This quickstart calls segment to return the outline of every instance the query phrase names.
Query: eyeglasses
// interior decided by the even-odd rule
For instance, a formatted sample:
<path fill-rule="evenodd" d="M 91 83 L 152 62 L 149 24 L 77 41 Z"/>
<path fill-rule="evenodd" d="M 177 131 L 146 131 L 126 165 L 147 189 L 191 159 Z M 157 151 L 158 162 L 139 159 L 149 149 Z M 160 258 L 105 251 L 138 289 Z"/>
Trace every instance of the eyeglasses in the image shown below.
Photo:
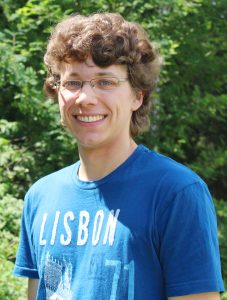
<path fill-rule="evenodd" d="M 112 90 L 116 88 L 121 82 L 124 82 L 128 80 L 128 78 L 107 77 L 102 77 L 100 78 L 96 78 L 89 80 L 91 81 L 73 80 L 68 80 L 62 83 L 59 81 L 55 84 L 55 88 L 59 87 L 64 90 L 69 90 L 75 92 L 81 91 L 80 90 L 84 87 L 82 86 L 86 83 L 90 84 L 90 86 L 98 91 Z"/>

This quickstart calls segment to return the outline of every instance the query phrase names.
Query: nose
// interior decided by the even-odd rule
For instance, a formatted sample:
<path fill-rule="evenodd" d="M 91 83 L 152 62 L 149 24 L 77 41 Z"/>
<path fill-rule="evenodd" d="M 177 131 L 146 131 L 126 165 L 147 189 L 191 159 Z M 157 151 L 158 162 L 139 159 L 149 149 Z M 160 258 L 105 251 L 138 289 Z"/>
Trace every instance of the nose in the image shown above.
<path fill-rule="evenodd" d="M 97 98 L 93 88 L 90 84 L 86 82 L 81 88 L 77 95 L 76 99 L 75 100 L 75 104 L 80 105 L 85 105 L 83 106 L 92 105 L 96 105 L 97 103 Z"/>

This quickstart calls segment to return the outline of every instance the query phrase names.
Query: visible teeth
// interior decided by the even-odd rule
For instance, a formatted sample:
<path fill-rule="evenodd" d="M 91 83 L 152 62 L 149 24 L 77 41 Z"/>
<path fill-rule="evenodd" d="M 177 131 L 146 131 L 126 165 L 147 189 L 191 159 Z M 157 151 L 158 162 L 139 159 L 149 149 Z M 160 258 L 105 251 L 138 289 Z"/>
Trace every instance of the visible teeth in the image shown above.
<path fill-rule="evenodd" d="M 104 116 L 102 115 L 98 115 L 94 116 L 77 116 L 77 119 L 83 122 L 94 122 L 104 119 Z"/>

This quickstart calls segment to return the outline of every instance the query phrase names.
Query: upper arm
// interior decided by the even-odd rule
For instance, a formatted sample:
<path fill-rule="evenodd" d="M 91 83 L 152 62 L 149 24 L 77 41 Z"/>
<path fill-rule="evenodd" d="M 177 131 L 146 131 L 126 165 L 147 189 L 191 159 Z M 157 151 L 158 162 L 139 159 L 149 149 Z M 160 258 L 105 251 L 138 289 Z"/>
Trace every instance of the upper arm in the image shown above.
<path fill-rule="evenodd" d="M 40 280 L 36 279 L 29 278 L 28 281 L 28 300 L 36 300 L 36 298 L 38 287 L 39 281 Z"/>
<path fill-rule="evenodd" d="M 216 292 L 211 292 L 207 293 L 204 293 L 188 295 L 182 296 L 172 297 L 168 297 L 168 300 L 220 300 L 220 294 Z"/>
<path fill-rule="evenodd" d="M 29 195 L 27 192 L 24 202 L 24 205 L 22 214 L 20 230 L 20 240 L 17 252 L 14 270 L 14 275 L 19 276 L 30 278 L 39 278 L 37 263 L 36 259 L 35 244 L 38 242 L 34 240 L 34 236 L 31 230 L 34 222 L 34 217 L 32 212 Z"/>
<path fill-rule="evenodd" d="M 215 212 L 211 197 L 205 185 L 199 182 L 197 182 L 188 186 L 179 192 L 164 211 L 157 219 L 158 237 L 160 241 L 160 260 L 165 278 L 166 294 L 170 296 L 181 295 L 188 295 L 201 293 L 195 300 L 209 300 L 202 293 L 209 292 L 222 292 L 224 289 L 222 280 L 218 241 L 217 236 L 217 225 Z M 211 300 L 221 299 L 217 293 L 211 296 Z M 176 300 L 192 299 L 185 296 L 184 298 L 176 297 Z"/>

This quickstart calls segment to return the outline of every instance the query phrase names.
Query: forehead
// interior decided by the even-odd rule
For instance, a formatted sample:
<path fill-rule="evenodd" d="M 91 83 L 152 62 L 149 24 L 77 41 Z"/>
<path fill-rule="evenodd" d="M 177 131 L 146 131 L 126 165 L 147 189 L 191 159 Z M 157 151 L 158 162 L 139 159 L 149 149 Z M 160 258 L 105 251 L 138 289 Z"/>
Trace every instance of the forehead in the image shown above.
<path fill-rule="evenodd" d="M 74 77 L 88 78 L 92 78 L 96 76 L 126 76 L 127 74 L 127 69 L 126 65 L 111 65 L 105 68 L 97 66 L 92 60 L 93 59 L 89 58 L 84 62 L 73 61 L 69 63 L 62 63 L 60 70 L 60 74 L 61 78 Z"/>

